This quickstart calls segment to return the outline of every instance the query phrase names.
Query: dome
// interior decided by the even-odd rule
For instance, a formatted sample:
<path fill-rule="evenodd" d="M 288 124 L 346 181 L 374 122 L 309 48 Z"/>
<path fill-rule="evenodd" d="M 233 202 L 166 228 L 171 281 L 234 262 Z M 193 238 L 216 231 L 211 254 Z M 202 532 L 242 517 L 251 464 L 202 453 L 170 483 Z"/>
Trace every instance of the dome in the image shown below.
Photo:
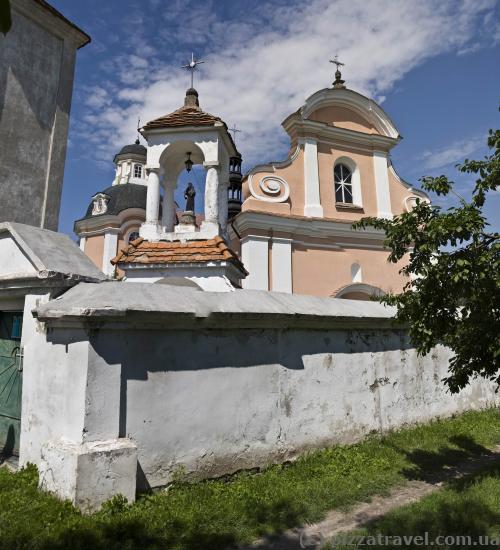
<path fill-rule="evenodd" d="M 118 157 L 126 157 L 130 155 L 136 156 L 140 156 L 146 158 L 147 154 L 147 148 L 140 143 L 138 138 L 134 144 L 126 145 L 116 154 L 114 158 L 115 163 Z"/>
<path fill-rule="evenodd" d="M 101 215 L 116 215 L 127 209 L 134 208 L 146 209 L 147 186 L 139 184 L 128 183 L 119 185 L 111 186 L 100 192 L 107 197 L 106 211 L 101 214 L 92 214 L 94 207 L 94 198 L 91 202 L 83 219 L 91 218 Z"/>

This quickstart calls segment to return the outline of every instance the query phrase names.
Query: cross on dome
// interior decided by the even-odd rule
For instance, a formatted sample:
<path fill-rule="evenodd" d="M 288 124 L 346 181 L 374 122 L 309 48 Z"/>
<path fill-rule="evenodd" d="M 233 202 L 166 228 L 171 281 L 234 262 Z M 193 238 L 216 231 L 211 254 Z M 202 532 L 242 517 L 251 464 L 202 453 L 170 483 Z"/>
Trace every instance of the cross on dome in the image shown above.
<path fill-rule="evenodd" d="M 331 60 L 328 62 L 335 64 L 337 68 L 335 74 L 335 80 L 333 83 L 333 87 L 336 88 L 345 88 L 344 82 L 346 82 L 340 77 L 342 77 L 340 69 L 340 67 L 345 66 L 345 63 L 339 61 L 338 59 L 338 55 L 336 54 L 333 60 Z"/>
<path fill-rule="evenodd" d="M 194 58 L 194 54 L 192 51 L 192 55 L 191 60 L 188 64 L 181 66 L 181 68 L 185 68 L 191 72 L 191 88 L 193 88 L 194 80 L 194 72 L 197 66 L 198 65 L 203 63 L 205 62 L 201 60 L 197 60 Z"/>

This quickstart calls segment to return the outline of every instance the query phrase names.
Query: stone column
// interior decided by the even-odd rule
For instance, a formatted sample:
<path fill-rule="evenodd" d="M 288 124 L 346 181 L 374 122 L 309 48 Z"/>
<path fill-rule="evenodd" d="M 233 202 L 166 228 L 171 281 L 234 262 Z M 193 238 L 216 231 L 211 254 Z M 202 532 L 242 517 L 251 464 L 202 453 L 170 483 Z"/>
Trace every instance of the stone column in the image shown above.
<path fill-rule="evenodd" d="M 148 168 L 147 202 L 146 205 L 146 224 L 153 224 L 157 225 L 159 221 L 160 188 L 159 168 Z"/>
<path fill-rule="evenodd" d="M 162 225 L 166 232 L 173 232 L 175 227 L 175 203 L 174 196 L 175 186 L 175 182 L 166 181 L 164 187 L 164 191 L 162 211 Z"/>
<path fill-rule="evenodd" d="M 218 225 L 219 223 L 219 174 L 220 170 L 218 166 L 210 165 L 206 167 L 207 172 L 206 176 L 205 193 L 205 222 Z"/>

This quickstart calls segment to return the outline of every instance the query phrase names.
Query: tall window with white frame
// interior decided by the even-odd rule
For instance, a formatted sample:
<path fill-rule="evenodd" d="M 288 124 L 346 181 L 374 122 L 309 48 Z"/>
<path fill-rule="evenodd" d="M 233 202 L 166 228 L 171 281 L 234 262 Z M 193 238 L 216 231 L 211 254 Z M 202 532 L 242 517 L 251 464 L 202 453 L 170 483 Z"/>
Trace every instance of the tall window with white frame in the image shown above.
<path fill-rule="evenodd" d="M 335 165 L 334 170 L 335 199 L 337 203 L 353 204 L 352 174 L 352 171 L 344 164 L 340 163 Z"/>
<path fill-rule="evenodd" d="M 135 164 L 134 167 L 134 177 L 137 178 L 142 178 L 142 165 L 138 164 Z"/>

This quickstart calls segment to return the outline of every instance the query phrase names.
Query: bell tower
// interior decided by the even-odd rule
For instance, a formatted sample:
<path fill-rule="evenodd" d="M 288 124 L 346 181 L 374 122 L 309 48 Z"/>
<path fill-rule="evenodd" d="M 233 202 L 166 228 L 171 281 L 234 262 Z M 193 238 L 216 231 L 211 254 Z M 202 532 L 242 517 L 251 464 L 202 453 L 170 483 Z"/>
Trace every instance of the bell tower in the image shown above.
<path fill-rule="evenodd" d="M 227 229 L 230 203 L 232 215 L 241 205 L 241 157 L 225 122 L 220 118 L 202 110 L 200 106 L 198 92 L 191 86 L 186 92 L 183 106 L 173 112 L 148 122 L 139 130 L 147 142 L 147 159 L 146 163 L 147 191 L 146 218 L 139 231 L 142 241 L 136 241 L 120 252 L 113 262 L 125 271 L 127 280 L 135 280 L 155 282 L 171 275 L 180 276 L 194 280 L 203 288 L 214 290 L 231 290 L 241 286 L 241 281 L 247 273 L 236 255 L 227 245 Z M 204 218 L 199 225 L 195 224 L 194 213 L 189 210 L 177 220 L 174 196 L 180 175 L 185 169 L 189 172 L 194 165 L 202 165 L 206 170 L 204 196 Z M 185 190 L 187 205 L 194 204 L 191 190 Z"/>

